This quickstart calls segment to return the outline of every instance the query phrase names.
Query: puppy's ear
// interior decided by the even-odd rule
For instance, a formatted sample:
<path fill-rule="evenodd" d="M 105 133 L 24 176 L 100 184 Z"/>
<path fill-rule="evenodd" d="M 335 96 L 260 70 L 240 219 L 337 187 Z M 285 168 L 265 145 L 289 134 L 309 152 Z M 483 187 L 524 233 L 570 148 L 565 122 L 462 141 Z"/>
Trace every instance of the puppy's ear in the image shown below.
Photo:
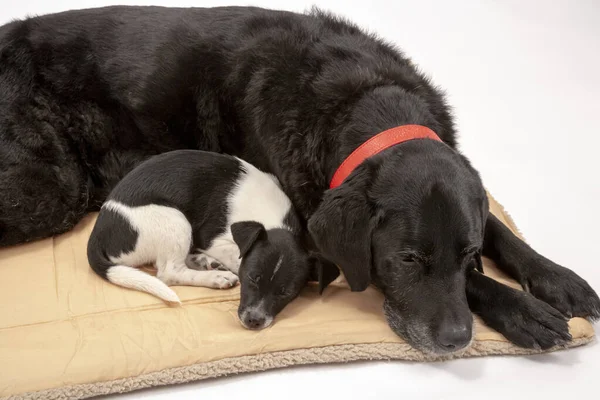
<path fill-rule="evenodd" d="M 243 221 L 241 222 L 237 222 L 231 225 L 231 230 L 234 241 L 238 245 L 240 252 L 240 258 L 244 257 L 257 240 L 266 239 L 266 231 L 264 227 L 261 223 L 253 221 Z"/>
<path fill-rule="evenodd" d="M 317 247 L 324 257 L 336 264 L 341 268 L 349 284 L 352 291 L 364 291 L 370 283 L 371 257 L 371 222 L 372 212 L 366 198 L 367 185 L 364 181 L 367 177 L 358 180 L 354 173 L 339 187 L 326 191 L 322 201 L 318 208 L 308 221 L 308 229 Z"/>
<path fill-rule="evenodd" d="M 309 257 L 309 261 L 311 266 L 311 271 L 309 277 L 309 281 L 318 281 L 319 285 L 319 294 L 323 293 L 324 289 L 340 275 L 340 271 L 336 265 L 318 254 L 314 253 Z"/>

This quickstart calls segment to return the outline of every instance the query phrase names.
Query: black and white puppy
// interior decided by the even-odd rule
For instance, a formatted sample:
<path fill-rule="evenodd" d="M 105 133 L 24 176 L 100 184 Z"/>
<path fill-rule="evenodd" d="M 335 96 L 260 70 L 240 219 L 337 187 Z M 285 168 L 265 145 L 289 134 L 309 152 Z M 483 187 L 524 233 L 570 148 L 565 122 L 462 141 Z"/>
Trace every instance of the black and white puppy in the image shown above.
<path fill-rule="evenodd" d="M 181 302 L 169 285 L 186 285 L 225 289 L 236 285 L 239 273 L 241 284 L 241 301 L 238 313 L 243 326 L 252 329 L 261 329 L 270 325 L 275 315 L 297 296 L 308 280 L 311 267 L 315 267 L 319 259 L 308 255 L 301 244 L 301 234 L 297 218 L 288 198 L 282 191 L 276 178 L 235 157 L 203 151 L 179 150 L 156 156 L 138 166 L 115 187 L 102 207 L 88 243 L 88 259 L 93 270 L 100 276 L 117 285 L 150 293 L 170 303 Z M 134 267 L 155 263 L 157 270 L 156 278 Z"/>

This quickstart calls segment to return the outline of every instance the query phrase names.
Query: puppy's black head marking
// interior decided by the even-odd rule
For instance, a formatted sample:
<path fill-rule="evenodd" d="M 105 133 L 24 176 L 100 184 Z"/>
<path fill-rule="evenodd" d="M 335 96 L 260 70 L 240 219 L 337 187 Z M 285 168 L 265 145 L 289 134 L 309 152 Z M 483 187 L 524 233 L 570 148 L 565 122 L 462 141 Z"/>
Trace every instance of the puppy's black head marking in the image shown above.
<path fill-rule="evenodd" d="M 262 224 L 252 221 L 245 221 L 232 224 L 231 228 L 234 239 L 240 248 L 242 262 L 239 273 L 241 288 L 241 296 L 238 315 L 243 325 L 249 329 L 262 329 L 268 327 L 279 312 L 293 300 L 297 297 L 308 281 L 312 269 L 316 267 L 316 261 L 308 255 L 306 251 L 301 245 L 300 238 L 288 229 L 281 228 L 266 230 Z"/>

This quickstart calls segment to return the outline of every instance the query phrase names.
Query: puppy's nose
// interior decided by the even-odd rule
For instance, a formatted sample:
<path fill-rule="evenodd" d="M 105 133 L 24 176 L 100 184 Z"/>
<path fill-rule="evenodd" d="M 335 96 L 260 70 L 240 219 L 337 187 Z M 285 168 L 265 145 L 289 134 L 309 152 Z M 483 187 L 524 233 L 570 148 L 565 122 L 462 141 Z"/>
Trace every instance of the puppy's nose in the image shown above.
<path fill-rule="evenodd" d="M 255 312 L 252 312 L 248 313 L 244 321 L 246 326 L 250 329 L 260 329 L 264 326 L 266 321 L 266 317 L 263 315 L 259 314 Z"/>
<path fill-rule="evenodd" d="M 438 335 L 438 341 L 439 345 L 443 347 L 449 351 L 455 351 L 463 348 L 468 345 L 471 340 L 472 335 L 472 331 L 465 325 L 447 325 L 442 327 Z"/>

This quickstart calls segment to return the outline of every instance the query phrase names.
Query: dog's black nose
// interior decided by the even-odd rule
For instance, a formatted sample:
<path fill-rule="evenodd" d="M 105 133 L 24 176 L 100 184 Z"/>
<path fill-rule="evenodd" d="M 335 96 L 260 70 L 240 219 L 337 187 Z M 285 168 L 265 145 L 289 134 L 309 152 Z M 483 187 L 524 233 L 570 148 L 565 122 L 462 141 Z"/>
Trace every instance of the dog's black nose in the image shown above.
<path fill-rule="evenodd" d="M 465 325 L 447 325 L 449 326 L 442 327 L 438 335 L 438 341 L 439 345 L 445 348 L 450 351 L 453 351 L 461 349 L 468 345 L 471 340 L 472 334 L 472 330 Z"/>
<path fill-rule="evenodd" d="M 247 327 L 251 329 L 259 329 L 263 327 L 265 325 L 266 319 L 264 315 L 260 315 L 256 313 L 249 313 L 246 317 L 244 322 Z"/>

